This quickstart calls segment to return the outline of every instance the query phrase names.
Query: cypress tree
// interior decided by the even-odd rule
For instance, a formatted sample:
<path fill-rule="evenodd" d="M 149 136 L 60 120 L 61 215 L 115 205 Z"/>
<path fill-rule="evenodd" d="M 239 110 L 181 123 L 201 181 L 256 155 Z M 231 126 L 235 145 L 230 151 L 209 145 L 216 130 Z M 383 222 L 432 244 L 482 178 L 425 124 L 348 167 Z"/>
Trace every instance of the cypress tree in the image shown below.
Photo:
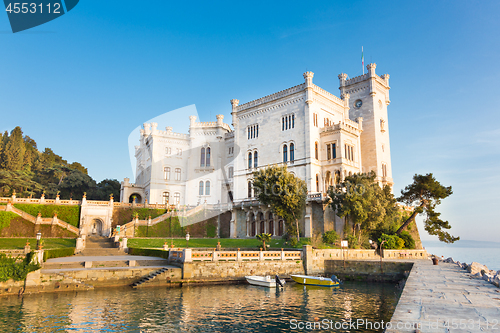
<path fill-rule="evenodd" d="M 7 170 L 14 171 L 22 170 L 23 165 L 24 161 L 24 155 L 26 150 L 25 143 L 23 139 L 23 134 L 21 129 L 18 125 L 11 133 L 9 140 L 5 148 L 5 167 Z"/>

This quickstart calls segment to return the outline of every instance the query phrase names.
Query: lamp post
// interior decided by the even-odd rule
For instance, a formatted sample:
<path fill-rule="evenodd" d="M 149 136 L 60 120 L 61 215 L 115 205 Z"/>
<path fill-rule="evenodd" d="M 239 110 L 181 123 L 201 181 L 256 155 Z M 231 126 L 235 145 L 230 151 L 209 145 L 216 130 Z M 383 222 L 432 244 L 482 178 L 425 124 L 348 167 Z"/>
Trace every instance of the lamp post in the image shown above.
<path fill-rule="evenodd" d="M 149 237 L 149 228 L 151 224 L 151 216 L 149 216 L 147 223 L 147 237 Z"/>
<path fill-rule="evenodd" d="M 380 245 L 380 252 L 379 250 L 380 258 L 380 263 L 381 273 L 383 273 L 382 259 L 383 249 L 383 245 L 386 241 L 387 240 L 383 240 Z"/>
<path fill-rule="evenodd" d="M 36 233 L 37 246 L 37 250 L 40 250 L 40 243 L 41 237 L 42 235 L 40 231 L 38 231 L 37 235 Z"/>
<path fill-rule="evenodd" d="M 188 248 L 189 241 L 190 237 L 189 232 L 187 232 L 185 237 L 186 239 L 186 248 Z"/>

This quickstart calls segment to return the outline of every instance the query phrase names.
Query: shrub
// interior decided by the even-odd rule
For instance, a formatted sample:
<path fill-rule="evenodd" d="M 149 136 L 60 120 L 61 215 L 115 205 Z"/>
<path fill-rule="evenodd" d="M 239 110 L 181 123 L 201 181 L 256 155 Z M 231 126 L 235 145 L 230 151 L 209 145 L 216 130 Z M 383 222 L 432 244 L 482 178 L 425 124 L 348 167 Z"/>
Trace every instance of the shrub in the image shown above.
<path fill-rule="evenodd" d="M 23 261 L 19 261 L 18 258 L 7 257 L 5 254 L 0 254 L 0 282 L 4 282 L 10 279 L 12 279 L 16 281 L 20 281 L 26 279 L 27 274 L 32 271 L 39 269 L 40 267 L 39 265 L 31 264 L 30 262 L 33 255 L 32 253 L 29 253 Z"/>
<path fill-rule="evenodd" d="M 359 248 L 358 239 L 359 238 L 354 235 L 348 235 L 347 237 L 348 245 L 350 249 L 354 249 Z"/>
<path fill-rule="evenodd" d="M 72 256 L 75 252 L 75 248 L 73 247 L 69 247 L 71 248 L 64 248 L 45 250 L 44 253 L 44 261 L 51 258 L 55 258 Z"/>
<path fill-rule="evenodd" d="M 289 241 L 290 245 L 293 247 L 297 247 L 298 243 L 298 241 L 296 237 L 292 237 Z"/>
<path fill-rule="evenodd" d="M 52 218 L 56 212 L 59 219 L 72 225 L 79 228 L 80 212 L 80 206 L 76 205 L 72 206 L 60 205 L 50 205 L 28 204 L 14 204 L 14 208 L 15 207 L 31 215 L 36 217 L 40 211 L 43 218 Z"/>
<path fill-rule="evenodd" d="M 335 230 L 330 230 L 332 231 L 328 231 L 323 234 L 323 243 L 328 244 L 333 244 L 339 239 L 339 235 L 338 234 Z"/>
<path fill-rule="evenodd" d="M 399 236 L 400 238 L 404 240 L 404 248 L 411 249 L 415 249 L 415 242 L 413 238 L 408 231 L 403 231 Z"/>
<path fill-rule="evenodd" d="M 405 241 L 396 235 L 392 235 L 382 234 L 381 238 L 378 239 L 380 245 L 384 240 L 383 248 L 386 249 L 401 249 L 405 246 Z"/>

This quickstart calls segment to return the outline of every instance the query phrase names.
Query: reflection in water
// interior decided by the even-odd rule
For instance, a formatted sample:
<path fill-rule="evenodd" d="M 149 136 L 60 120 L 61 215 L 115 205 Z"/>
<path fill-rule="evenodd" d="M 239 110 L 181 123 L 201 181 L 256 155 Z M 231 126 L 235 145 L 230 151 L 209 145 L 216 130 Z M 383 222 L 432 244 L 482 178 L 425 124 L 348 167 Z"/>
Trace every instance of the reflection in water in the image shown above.
<path fill-rule="evenodd" d="M 328 319 L 334 322 L 362 319 L 373 321 L 388 321 L 393 313 L 399 294 L 395 286 L 390 284 L 348 283 L 336 288 L 305 286 L 290 283 L 282 291 L 247 285 L 200 286 L 177 288 L 111 289 L 62 293 L 32 295 L 3 298 L 0 307 L 0 332 L 45 332 L 64 331 L 87 332 L 93 331 L 124 332 L 285 332 L 290 331 L 290 320 L 309 321 Z M 364 327 L 360 332 L 369 332 Z"/>

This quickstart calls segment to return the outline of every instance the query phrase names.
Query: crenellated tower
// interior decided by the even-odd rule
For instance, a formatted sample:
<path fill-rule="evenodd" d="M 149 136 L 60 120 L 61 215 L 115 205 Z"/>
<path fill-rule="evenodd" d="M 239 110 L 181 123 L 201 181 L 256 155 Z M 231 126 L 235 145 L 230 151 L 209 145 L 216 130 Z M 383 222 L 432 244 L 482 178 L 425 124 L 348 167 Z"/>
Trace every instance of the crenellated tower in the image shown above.
<path fill-rule="evenodd" d="M 350 94 L 349 105 L 349 117 L 352 121 L 362 116 L 363 122 L 363 131 L 360 138 L 361 142 L 362 168 L 363 172 L 375 171 L 377 175 L 377 180 L 380 184 L 393 186 L 390 148 L 388 118 L 387 108 L 390 103 L 389 94 L 389 75 L 385 74 L 379 77 L 375 72 L 376 66 L 375 62 L 367 65 L 368 72 L 363 75 L 348 79 L 347 75 L 343 73 L 339 75 L 340 87 L 340 95 Z"/>

